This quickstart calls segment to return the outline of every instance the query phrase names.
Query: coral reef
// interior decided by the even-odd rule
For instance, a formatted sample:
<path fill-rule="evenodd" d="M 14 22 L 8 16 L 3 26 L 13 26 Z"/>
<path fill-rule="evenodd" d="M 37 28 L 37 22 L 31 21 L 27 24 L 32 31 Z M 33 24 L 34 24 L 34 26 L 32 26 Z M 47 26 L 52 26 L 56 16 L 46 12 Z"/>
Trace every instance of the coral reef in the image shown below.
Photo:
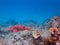
<path fill-rule="evenodd" d="M 46 20 L 42 23 L 42 26 L 39 25 L 41 24 L 35 23 L 37 22 L 30 20 L 32 21 L 25 21 L 21 24 L 22 23 L 19 24 L 15 21 L 14 20 L 10 20 L 1 24 L 0 25 L 0 45 L 60 45 L 60 16 L 55 16 L 50 19 Z"/>

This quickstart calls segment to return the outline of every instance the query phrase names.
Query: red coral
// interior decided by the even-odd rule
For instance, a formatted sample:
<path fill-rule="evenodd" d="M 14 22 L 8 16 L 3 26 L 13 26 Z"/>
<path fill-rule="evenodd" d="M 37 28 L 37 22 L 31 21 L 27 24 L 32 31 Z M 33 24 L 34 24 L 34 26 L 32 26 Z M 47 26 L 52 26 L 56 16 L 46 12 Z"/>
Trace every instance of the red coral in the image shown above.
<path fill-rule="evenodd" d="M 31 30 L 31 27 L 26 27 L 22 25 L 15 25 L 8 28 L 9 31 L 17 32 L 18 31 L 30 30 Z"/>

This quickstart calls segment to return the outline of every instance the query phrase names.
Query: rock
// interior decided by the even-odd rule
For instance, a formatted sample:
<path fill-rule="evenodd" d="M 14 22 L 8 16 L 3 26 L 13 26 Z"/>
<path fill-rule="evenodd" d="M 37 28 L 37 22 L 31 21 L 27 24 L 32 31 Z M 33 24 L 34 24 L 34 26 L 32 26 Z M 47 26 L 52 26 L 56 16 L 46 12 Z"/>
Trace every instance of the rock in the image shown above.
<path fill-rule="evenodd" d="M 43 23 L 42 27 L 46 29 L 48 29 L 54 26 L 60 27 L 59 24 L 60 26 L 60 16 L 55 16 L 50 19 L 45 20 Z"/>

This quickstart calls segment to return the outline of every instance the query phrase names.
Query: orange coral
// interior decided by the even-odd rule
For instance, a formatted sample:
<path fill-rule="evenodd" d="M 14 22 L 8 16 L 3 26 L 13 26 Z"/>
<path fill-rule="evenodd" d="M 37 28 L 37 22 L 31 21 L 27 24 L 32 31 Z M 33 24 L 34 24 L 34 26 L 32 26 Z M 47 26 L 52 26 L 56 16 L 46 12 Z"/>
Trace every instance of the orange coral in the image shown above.
<path fill-rule="evenodd" d="M 59 35 L 60 33 L 57 27 L 55 25 L 54 27 L 49 29 L 50 33 L 52 33 L 53 34 L 55 30 Z"/>
<path fill-rule="evenodd" d="M 52 35 L 55 35 L 55 34 L 60 34 L 59 29 L 55 26 L 51 28 L 49 30 Z M 55 42 L 55 40 L 57 40 L 57 37 L 51 36 L 49 39 L 50 42 Z M 54 32 L 54 31 L 56 31 Z M 58 45 L 56 44 L 56 45 Z M 55 32 L 56 32 L 56 33 Z M 58 37 L 59 37 L 59 36 Z"/>
<path fill-rule="evenodd" d="M 50 33 L 54 34 L 54 28 L 51 28 L 49 29 Z"/>

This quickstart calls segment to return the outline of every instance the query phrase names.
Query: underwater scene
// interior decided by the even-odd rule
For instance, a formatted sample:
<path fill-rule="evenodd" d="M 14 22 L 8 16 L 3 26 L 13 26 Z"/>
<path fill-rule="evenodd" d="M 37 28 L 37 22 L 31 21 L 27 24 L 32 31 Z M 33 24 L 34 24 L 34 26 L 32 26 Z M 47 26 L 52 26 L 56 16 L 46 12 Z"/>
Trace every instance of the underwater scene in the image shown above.
<path fill-rule="evenodd" d="M 5 22 L 0 23 L 0 45 L 60 45 L 60 16 L 55 16 L 49 19 L 47 19 L 40 25 L 39 23 L 34 21 L 35 20 L 24 21 L 21 23 L 19 23 L 14 20 L 9 20 Z"/>
<path fill-rule="evenodd" d="M 60 45 L 60 0 L 0 0 L 0 45 Z"/>

